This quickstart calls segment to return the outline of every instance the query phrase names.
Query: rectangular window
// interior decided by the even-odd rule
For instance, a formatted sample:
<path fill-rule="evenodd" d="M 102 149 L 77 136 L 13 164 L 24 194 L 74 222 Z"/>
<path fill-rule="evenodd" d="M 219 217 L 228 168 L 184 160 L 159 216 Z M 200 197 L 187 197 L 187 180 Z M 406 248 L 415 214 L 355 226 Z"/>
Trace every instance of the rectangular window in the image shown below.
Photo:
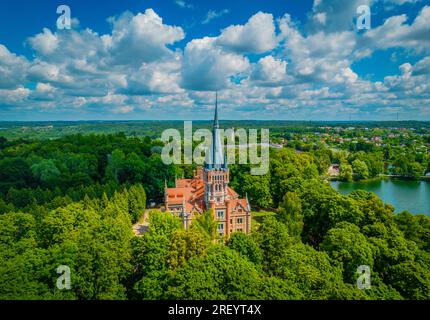
<path fill-rule="evenodd" d="M 224 230 L 224 225 L 225 224 L 221 223 L 219 224 L 218 225 L 218 231 L 221 232 Z"/>
<path fill-rule="evenodd" d="M 243 222 L 243 218 L 237 218 L 237 222 L 236 220 L 237 224 L 242 224 Z"/>
<path fill-rule="evenodd" d="M 220 210 L 218 212 L 217 210 L 217 215 L 218 219 L 224 219 L 224 211 Z"/>

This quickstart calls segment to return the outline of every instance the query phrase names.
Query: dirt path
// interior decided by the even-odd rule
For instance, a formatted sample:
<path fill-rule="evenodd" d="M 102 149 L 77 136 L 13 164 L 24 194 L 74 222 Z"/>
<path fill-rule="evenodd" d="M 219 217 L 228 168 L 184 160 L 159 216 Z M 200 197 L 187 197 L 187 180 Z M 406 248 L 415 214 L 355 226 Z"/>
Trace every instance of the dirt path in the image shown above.
<path fill-rule="evenodd" d="M 142 236 L 144 233 L 148 231 L 149 226 L 148 217 L 149 210 L 145 210 L 143 217 L 136 223 L 134 224 L 132 228 L 135 235 L 138 236 Z"/>

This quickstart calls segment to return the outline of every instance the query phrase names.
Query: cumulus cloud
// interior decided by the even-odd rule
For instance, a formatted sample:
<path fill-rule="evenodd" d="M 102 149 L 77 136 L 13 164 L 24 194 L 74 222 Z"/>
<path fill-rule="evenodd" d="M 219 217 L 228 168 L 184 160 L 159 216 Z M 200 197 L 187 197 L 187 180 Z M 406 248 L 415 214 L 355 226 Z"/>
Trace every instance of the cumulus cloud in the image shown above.
<path fill-rule="evenodd" d="M 183 91 L 180 87 L 180 72 L 181 64 L 180 57 L 177 56 L 175 60 L 156 63 L 143 64 L 137 71 L 130 74 L 126 77 L 127 87 L 120 92 L 138 95 L 156 93 L 179 93 Z"/>
<path fill-rule="evenodd" d="M 375 49 L 384 49 L 396 47 L 401 47 L 410 48 L 417 51 L 426 52 L 430 51 L 430 6 L 424 6 L 415 19 L 411 24 L 407 24 L 408 18 L 406 14 L 390 17 L 385 21 L 383 25 L 377 27 L 370 30 L 364 35 L 361 43 L 364 45 L 370 46 Z"/>
<path fill-rule="evenodd" d="M 45 101 L 53 101 L 59 98 L 57 94 L 58 93 L 58 89 L 52 86 L 51 84 L 47 83 L 37 83 L 36 88 L 36 89 L 32 91 L 30 95 L 29 95 L 32 100 Z"/>
<path fill-rule="evenodd" d="M 221 34 L 216 41 L 217 45 L 221 46 L 226 49 L 238 53 L 263 53 L 273 49 L 277 44 L 274 22 L 272 14 L 262 13 L 264 12 L 258 12 L 257 14 L 253 15 L 245 25 L 238 25 L 230 26 L 223 30 Z"/>
<path fill-rule="evenodd" d="M 221 90 L 219 96 L 224 112 L 245 117 L 265 116 L 271 118 L 275 112 L 299 117 L 310 113 L 334 117 L 343 113 L 358 113 L 372 117 L 375 113 L 388 114 L 394 110 L 407 110 L 425 114 L 422 108 L 430 103 L 430 61 L 428 57 L 430 9 L 425 5 L 412 22 L 406 15 L 393 16 L 364 34 L 357 34 L 350 25 L 350 18 L 345 19 L 357 2 L 316 0 L 308 17 L 308 25 L 294 22 L 289 13 L 275 20 L 271 14 L 260 12 L 254 15 L 243 25 L 232 25 L 220 31 L 218 36 L 190 39 L 182 46 L 185 34 L 181 27 L 170 25 L 151 9 L 135 14 L 128 12 L 109 19 L 113 31 L 102 35 L 90 29 L 74 26 L 73 30 L 53 31 L 45 28 L 39 33 L 29 38 L 27 42 L 34 51 L 34 57 L 28 59 L 13 53 L 0 44 L 0 107 L 2 111 L 13 108 L 20 109 L 79 110 L 80 114 L 110 114 L 114 117 L 126 118 L 138 112 L 150 112 L 168 117 L 185 114 L 210 114 L 214 96 L 207 91 Z M 406 48 L 397 73 L 386 76 L 381 82 L 360 78 L 353 64 L 364 57 L 370 57 L 374 51 L 397 47 Z M 395 6 L 415 1 L 389 0 Z M 407 61 L 411 52 L 414 56 L 416 63 Z"/>
<path fill-rule="evenodd" d="M 366 5 L 370 7 L 371 12 L 379 10 L 379 5 L 386 9 L 391 9 L 406 4 L 412 4 L 420 2 L 422 0 L 347 0 L 349 1 L 341 0 L 314 0 L 312 10 L 308 23 L 308 27 L 314 32 L 318 30 L 322 30 L 326 32 L 340 32 L 354 29 L 355 20 L 357 16 L 357 9 L 359 6 Z"/>
<path fill-rule="evenodd" d="M 286 80 L 287 76 L 287 62 L 279 59 L 274 58 L 272 55 L 268 55 L 268 56 L 261 58 L 258 62 L 254 67 L 250 79 L 261 85 L 274 86 L 278 86 L 282 84 Z"/>
<path fill-rule="evenodd" d="M 229 78 L 245 71 L 249 69 L 249 62 L 246 57 L 231 52 L 227 52 L 215 44 L 217 40 L 216 38 L 207 37 L 193 40 L 185 46 L 182 70 L 182 84 L 184 88 L 194 90 L 219 90 L 227 87 L 231 84 Z"/>
<path fill-rule="evenodd" d="M 113 21 L 113 31 L 111 36 L 105 36 L 105 42 L 108 50 L 112 56 L 114 63 L 123 64 L 128 64 L 131 62 L 138 65 L 145 62 L 152 62 L 171 53 L 167 46 L 181 40 L 185 37 L 185 33 L 181 27 L 172 26 L 164 24 L 162 18 L 155 13 L 152 9 L 147 9 L 144 14 L 140 13 L 135 16 L 129 12 L 122 15 L 117 19 Z"/>
<path fill-rule="evenodd" d="M 392 93 L 396 99 L 400 99 L 411 98 L 420 99 L 430 98 L 430 69 L 428 56 L 419 61 L 414 66 L 409 63 L 405 63 L 399 66 L 400 75 L 385 76 L 384 81 L 384 85 L 387 89 L 387 91 Z"/>
<path fill-rule="evenodd" d="M 313 82 L 322 81 L 326 83 L 339 83 L 345 81 L 355 81 L 358 77 L 351 69 L 352 57 L 356 44 L 355 38 L 353 33 L 348 31 L 337 33 L 328 33 L 318 32 L 304 37 L 292 21 L 290 16 L 287 13 L 283 18 L 279 20 L 279 25 L 281 32 L 280 38 L 284 44 L 285 53 L 291 58 L 291 69 L 294 73 L 298 81 Z"/>
<path fill-rule="evenodd" d="M 54 52 L 58 47 L 58 40 L 56 36 L 47 28 L 43 28 L 43 32 L 34 36 L 29 38 L 29 41 L 34 50 L 38 53 L 45 56 L 50 54 Z"/>
<path fill-rule="evenodd" d="M 31 90 L 23 87 L 19 87 L 15 89 L 0 89 L 0 106 L 11 106 L 15 107 L 16 105 L 23 106 L 23 104 L 31 93 Z"/>
<path fill-rule="evenodd" d="M 28 62 L 26 58 L 16 55 L 12 53 L 4 46 L 0 44 L 0 89 L 5 88 L 10 89 L 15 88 L 19 85 L 23 83 L 26 77 L 27 72 Z"/>
<path fill-rule="evenodd" d="M 347 0 L 349 1 L 341 0 L 314 0 L 312 11 L 310 14 L 311 18 L 309 21 L 309 28 L 314 31 L 323 30 L 326 32 L 341 32 L 346 30 L 350 30 L 354 28 L 354 19 L 356 16 L 356 10 L 361 5 L 370 5 L 373 0 Z"/>
<path fill-rule="evenodd" d="M 430 56 L 428 56 L 416 63 L 416 65 L 414 66 L 413 73 L 415 75 L 430 75 Z"/>
<path fill-rule="evenodd" d="M 182 28 L 164 24 L 162 19 L 152 9 L 148 9 L 143 13 L 133 14 L 126 12 L 117 18 L 110 18 L 109 21 L 112 25 L 112 34 L 100 35 L 90 29 L 76 30 L 70 30 L 54 33 L 45 28 L 42 32 L 27 40 L 38 55 L 29 68 L 29 80 L 39 82 L 48 82 L 63 89 L 64 94 L 90 96 L 102 96 L 113 90 L 135 94 L 178 92 L 179 73 L 177 64 L 175 60 L 178 55 L 172 50 L 168 46 L 184 38 L 184 33 Z M 172 60 L 176 67 L 172 68 Z"/>

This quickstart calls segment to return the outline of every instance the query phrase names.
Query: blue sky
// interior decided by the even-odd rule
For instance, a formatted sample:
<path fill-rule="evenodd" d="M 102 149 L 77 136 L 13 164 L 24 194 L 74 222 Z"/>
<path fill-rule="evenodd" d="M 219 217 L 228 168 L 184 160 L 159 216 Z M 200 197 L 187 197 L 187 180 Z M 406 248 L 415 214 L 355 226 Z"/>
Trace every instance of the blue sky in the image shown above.
<path fill-rule="evenodd" d="M 430 0 L 338 0 L 266 1 L 256 0 L 216 1 L 166 0 L 153 1 L 129 0 L 82 1 L 17 0 L 0 2 L 0 120 L 183 119 L 209 119 L 213 111 L 214 91 L 218 89 L 222 119 L 346 120 L 393 120 L 399 115 L 400 119 L 430 120 Z M 371 9 L 371 29 L 364 31 L 355 30 L 356 8 L 364 3 Z M 57 6 L 65 4 L 71 8 L 72 30 L 57 30 Z"/>

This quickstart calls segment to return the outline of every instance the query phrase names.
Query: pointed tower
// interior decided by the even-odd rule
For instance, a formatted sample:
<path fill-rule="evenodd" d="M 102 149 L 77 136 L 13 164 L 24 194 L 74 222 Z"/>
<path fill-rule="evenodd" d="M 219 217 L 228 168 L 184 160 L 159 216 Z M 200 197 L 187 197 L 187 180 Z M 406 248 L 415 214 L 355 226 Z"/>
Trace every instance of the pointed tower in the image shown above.
<path fill-rule="evenodd" d="M 219 127 L 218 112 L 218 103 L 217 94 L 216 92 L 215 108 L 215 112 L 212 131 L 212 144 L 208 150 L 205 165 L 204 175 L 205 195 L 205 200 L 206 208 L 211 209 L 209 208 L 215 209 L 216 204 L 223 203 L 228 197 L 227 188 L 229 181 L 229 172 L 225 157 L 224 156 L 224 144 Z"/>
<path fill-rule="evenodd" d="M 215 111 L 212 132 L 212 143 L 210 148 L 207 153 L 206 161 L 205 166 L 208 169 L 221 169 L 225 167 L 224 146 L 220 132 L 219 126 L 218 113 L 218 107 L 217 94 L 216 92 Z"/>

